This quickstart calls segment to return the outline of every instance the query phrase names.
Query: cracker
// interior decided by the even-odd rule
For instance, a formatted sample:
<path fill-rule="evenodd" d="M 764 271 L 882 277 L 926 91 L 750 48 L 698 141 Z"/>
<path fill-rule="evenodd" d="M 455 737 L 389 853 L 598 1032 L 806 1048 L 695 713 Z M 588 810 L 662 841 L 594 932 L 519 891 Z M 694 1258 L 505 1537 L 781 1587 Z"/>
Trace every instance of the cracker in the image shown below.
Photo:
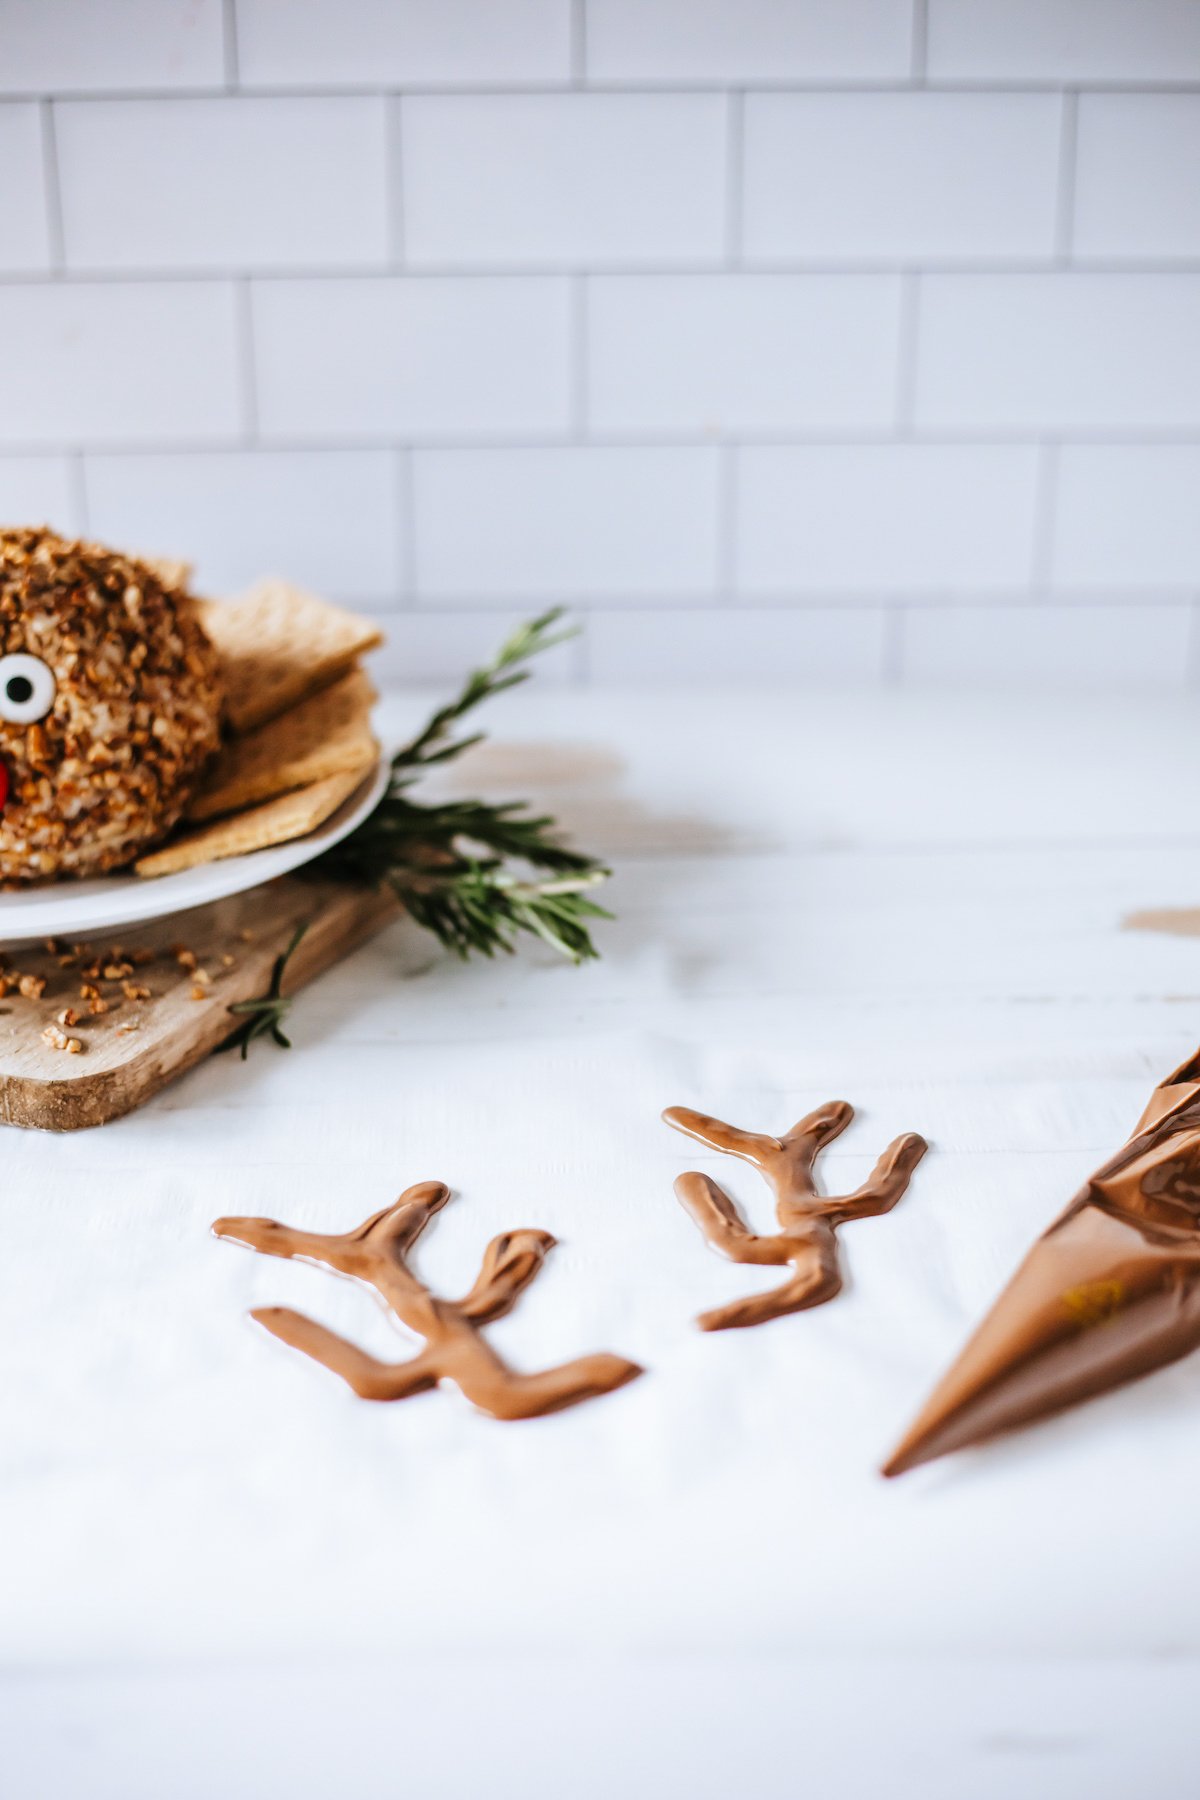
<path fill-rule="evenodd" d="M 194 564 L 185 560 L 159 556 L 135 555 L 135 559 L 151 570 L 164 587 L 186 593 L 193 573 Z"/>
<path fill-rule="evenodd" d="M 188 818 L 198 821 L 233 812 L 334 775 L 360 768 L 376 753 L 370 726 L 371 707 L 377 696 L 368 676 L 357 668 L 337 682 L 244 737 L 233 739 L 222 751 L 203 788 L 189 807 Z"/>
<path fill-rule="evenodd" d="M 134 866 L 139 877 L 158 877 L 294 840 L 308 834 L 330 817 L 359 785 L 370 763 L 352 771 L 347 771 L 276 798 L 250 810 L 202 826 L 175 839 L 162 848 L 138 860 Z"/>
<path fill-rule="evenodd" d="M 242 734 L 262 724 L 346 674 L 364 654 L 383 640 L 376 623 L 342 610 L 280 579 L 260 580 L 238 600 L 205 603 L 202 613 L 202 625 L 219 652 L 226 695 L 226 715 L 234 731 Z"/>

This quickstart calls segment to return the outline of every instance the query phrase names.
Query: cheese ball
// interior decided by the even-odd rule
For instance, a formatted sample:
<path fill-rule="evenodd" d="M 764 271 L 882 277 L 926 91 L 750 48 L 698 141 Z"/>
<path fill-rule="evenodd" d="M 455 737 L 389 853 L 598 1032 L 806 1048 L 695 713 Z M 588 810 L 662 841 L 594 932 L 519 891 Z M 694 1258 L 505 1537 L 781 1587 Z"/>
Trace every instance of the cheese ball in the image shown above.
<path fill-rule="evenodd" d="M 10 885 L 98 875 L 120 868 L 168 833 L 181 817 L 219 743 L 221 699 L 216 655 L 199 625 L 191 598 L 148 564 L 93 543 L 69 541 L 44 528 L 0 530 L 0 881 Z"/>

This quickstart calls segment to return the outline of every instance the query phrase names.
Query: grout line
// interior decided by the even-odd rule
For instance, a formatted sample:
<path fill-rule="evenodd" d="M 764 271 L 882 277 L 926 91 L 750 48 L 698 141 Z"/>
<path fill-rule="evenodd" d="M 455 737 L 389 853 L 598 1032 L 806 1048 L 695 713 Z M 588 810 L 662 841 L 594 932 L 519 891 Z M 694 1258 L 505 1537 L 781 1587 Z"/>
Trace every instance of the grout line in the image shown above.
<path fill-rule="evenodd" d="M 698 611 L 742 618 L 757 615 L 785 617 L 794 614 L 912 614 L 988 616 L 996 613 L 1047 614 L 1066 617 L 1113 611 L 1141 615 L 1150 609 L 1180 612 L 1195 604 L 1191 589 L 1142 594 L 1126 592 L 1084 596 L 1061 592 L 1051 595 L 1032 594 L 1023 589 L 971 594 L 961 592 L 933 593 L 911 585 L 895 591 L 847 594 L 831 589 L 793 594 L 750 592 L 717 604 L 711 592 L 691 589 L 670 592 L 612 589 L 601 594 L 565 592 L 559 587 L 520 594 L 474 588 L 424 595 L 408 601 L 394 589 L 358 590 L 361 600 L 375 609 L 391 606 L 401 611 L 482 613 L 559 603 L 584 616 L 605 610 L 630 617 L 650 612 L 669 614 L 684 619 Z"/>
<path fill-rule="evenodd" d="M 1059 468 L 1059 445 L 1045 444 L 1038 447 L 1031 543 L 1030 586 L 1034 593 L 1049 590 L 1056 530 Z"/>
<path fill-rule="evenodd" d="M 561 80 L 459 83 L 366 81 L 297 82 L 239 84 L 238 95 L 250 100 L 284 98 L 330 99 L 371 98 L 381 94 L 460 98 L 519 97 L 571 92 L 572 78 Z M 0 87 L 0 101 L 27 101 L 49 98 L 121 103 L 137 100 L 204 100 L 224 97 L 222 84 L 96 88 Z M 748 91 L 805 95 L 860 93 L 882 94 L 912 91 L 912 73 L 887 78 L 841 77 L 808 80 L 762 75 L 739 78 L 738 85 Z M 1060 75 L 1041 78 L 926 77 L 923 84 L 936 92 L 989 95 L 1061 93 L 1065 79 Z M 724 93 L 731 84 L 718 78 L 669 80 L 664 78 L 588 77 L 587 86 L 599 92 L 626 92 L 664 96 Z M 1110 95 L 1200 95 L 1200 82 L 1193 80 L 1076 78 L 1071 79 L 1072 91 Z"/>
<path fill-rule="evenodd" d="M 911 78 L 914 84 L 925 85 L 927 78 L 928 19 L 928 0 L 914 0 L 912 21 Z"/>
<path fill-rule="evenodd" d="M 415 482 L 414 454 L 410 448 L 397 451 L 397 528 L 399 535 L 399 549 L 398 564 L 401 587 L 401 602 L 405 607 L 414 608 L 417 604 L 417 574 Z"/>
<path fill-rule="evenodd" d="M 587 60 L 587 31 L 586 0 L 569 0 L 570 9 L 568 21 L 569 43 L 569 69 L 571 87 L 578 88 L 586 84 Z"/>
<path fill-rule="evenodd" d="M 225 86 L 228 91 L 234 91 L 238 88 L 239 74 L 239 58 L 236 11 L 236 0 L 223 0 L 222 11 L 222 28 Z"/>
<path fill-rule="evenodd" d="M 900 297 L 897 342 L 895 413 L 895 435 L 903 441 L 914 436 L 915 420 L 920 301 L 919 276 L 905 273 L 900 279 Z"/>
<path fill-rule="evenodd" d="M 403 101 L 399 98 L 385 99 L 384 146 L 384 178 L 385 240 L 393 272 L 403 269 L 406 255 L 406 226 L 404 180 L 405 168 L 403 149 Z"/>
<path fill-rule="evenodd" d="M 1189 689 L 1200 685 L 1200 599 L 1193 599 L 1191 603 L 1184 657 L 1184 687 Z"/>
<path fill-rule="evenodd" d="M 49 99 L 38 102 L 41 138 L 43 189 L 48 248 L 51 271 L 61 274 L 65 265 L 65 242 L 56 134 L 53 104 Z"/>
<path fill-rule="evenodd" d="M 568 368 L 567 372 L 569 433 L 572 441 L 586 440 L 589 409 L 588 376 L 588 348 L 590 285 L 586 276 L 574 275 L 568 278 L 568 325 L 567 342 Z"/>
<path fill-rule="evenodd" d="M 73 266 L 62 274 L 67 283 L 106 285 L 232 280 L 250 276 L 259 281 L 379 281 L 401 274 L 412 280 L 471 280 L 550 279 L 572 274 L 615 274 L 645 278 L 667 277 L 695 278 L 728 272 L 729 260 L 724 254 L 669 261 L 605 258 L 586 263 L 571 260 L 514 262 L 425 261 L 408 265 L 395 258 L 364 262 L 251 265 L 222 262 L 172 265 L 136 264 L 120 267 Z M 983 255 L 921 260 L 822 258 L 742 258 L 737 267 L 749 275 L 896 277 L 905 275 L 1031 277 L 1064 272 L 1083 279 L 1091 275 L 1110 274 L 1170 280 L 1200 275 L 1200 255 L 1167 258 L 1075 257 L 1064 271 L 1061 259 L 1052 254 L 1030 259 Z M 5 285 L 35 285 L 47 279 L 44 270 L 10 270 L 3 275 Z"/>
<path fill-rule="evenodd" d="M 235 332 L 235 348 L 243 424 L 242 447 L 257 445 L 258 407 L 256 357 L 250 279 L 243 278 L 234 284 Z"/>
<path fill-rule="evenodd" d="M 1054 236 L 1055 259 L 1061 264 L 1071 264 L 1074 233 L 1078 121 L 1078 93 L 1072 90 L 1065 90 L 1062 99 Z"/>
<path fill-rule="evenodd" d="M 997 447 L 1030 449 L 1076 446 L 1153 450 L 1161 448 L 1195 449 L 1200 443 L 1199 426 L 1183 429 L 1018 430 L 1003 428 L 958 431 L 925 426 L 905 436 L 892 429 L 802 429 L 774 432 L 725 430 L 720 441 L 736 448 L 805 449 L 906 446 L 957 448 L 967 451 Z M 334 431 L 303 433 L 272 432 L 258 427 L 254 447 L 275 454 L 379 452 L 405 448 L 469 454 L 478 451 L 572 449 L 577 439 L 562 429 L 540 431 L 502 430 L 472 434 L 450 431 L 361 433 Z M 73 438 L 67 430 L 56 440 L 0 436 L 0 455 L 33 457 L 68 453 L 78 446 L 93 455 L 222 455 L 246 447 L 242 433 L 195 435 Z M 687 451 L 714 448 L 714 438 L 701 431 L 649 431 L 591 430 L 586 440 L 590 446 L 609 449 Z"/>
<path fill-rule="evenodd" d="M 883 642 L 880 676 L 881 685 L 891 687 L 900 686 L 903 678 L 905 629 L 908 609 L 902 604 L 890 604 L 884 607 Z"/>
<path fill-rule="evenodd" d="M 723 443 L 718 449 L 716 532 L 716 599 L 718 604 L 737 604 L 739 474 L 737 452 L 731 444 Z"/>
<path fill-rule="evenodd" d="M 745 103 L 743 92 L 732 90 L 727 94 L 726 109 L 725 211 L 725 265 L 734 269 L 739 265 L 743 250 L 744 230 Z"/>

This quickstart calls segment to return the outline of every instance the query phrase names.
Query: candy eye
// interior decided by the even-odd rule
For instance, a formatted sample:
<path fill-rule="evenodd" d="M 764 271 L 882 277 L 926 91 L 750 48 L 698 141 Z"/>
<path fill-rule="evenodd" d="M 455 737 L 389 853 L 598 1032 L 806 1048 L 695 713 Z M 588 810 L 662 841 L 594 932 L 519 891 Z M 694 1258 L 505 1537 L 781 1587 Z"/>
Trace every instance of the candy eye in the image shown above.
<path fill-rule="evenodd" d="M 24 652 L 0 657 L 0 720 L 16 724 L 28 724 L 38 721 L 50 711 L 56 697 L 56 682 L 51 669 L 40 659 Z"/>

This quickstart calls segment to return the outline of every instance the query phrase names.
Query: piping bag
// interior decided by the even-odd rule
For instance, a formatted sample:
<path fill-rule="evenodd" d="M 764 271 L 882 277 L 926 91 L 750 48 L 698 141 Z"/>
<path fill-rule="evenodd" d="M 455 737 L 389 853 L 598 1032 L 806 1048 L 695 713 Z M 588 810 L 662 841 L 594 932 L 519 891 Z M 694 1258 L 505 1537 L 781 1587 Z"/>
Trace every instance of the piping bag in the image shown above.
<path fill-rule="evenodd" d="M 887 1477 L 1052 1414 L 1180 1358 L 1200 1345 L 1200 1049 L 1155 1089 L 1129 1140 L 1087 1183 L 1033 1247 L 882 1469 Z"/>

